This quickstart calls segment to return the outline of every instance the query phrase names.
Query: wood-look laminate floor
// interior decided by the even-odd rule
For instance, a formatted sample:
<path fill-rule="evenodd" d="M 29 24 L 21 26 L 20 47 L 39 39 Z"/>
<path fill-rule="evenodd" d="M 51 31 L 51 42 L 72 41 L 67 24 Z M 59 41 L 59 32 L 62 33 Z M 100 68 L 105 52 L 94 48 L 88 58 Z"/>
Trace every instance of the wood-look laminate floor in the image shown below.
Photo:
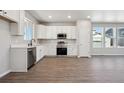
<path fill-rule="evenodd" d="M 19 83 L 56 83 L 96 83 L 94 82 L 103 83 L 124 83 L 124 56 L 94 56 L 91 58 L 63 58 L 59 57 L 54 58 L 46 57 L 37 64 L 32 67 L 27 73 L 10 73 L 2 78 L 0 80 L 1 83 L 5 83 L 4 82 L 8 83 L 12 82 Z"/>

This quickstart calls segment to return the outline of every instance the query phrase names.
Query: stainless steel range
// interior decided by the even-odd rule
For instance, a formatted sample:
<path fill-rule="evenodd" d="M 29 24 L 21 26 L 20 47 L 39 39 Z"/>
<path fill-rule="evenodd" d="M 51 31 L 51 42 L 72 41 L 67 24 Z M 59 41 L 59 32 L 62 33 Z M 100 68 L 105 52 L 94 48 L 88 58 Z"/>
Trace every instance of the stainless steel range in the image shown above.
<path fill-rule="evenodd" d="M 57 44 L 57 53 L 55 54 L 60 55 L 67 55 L 67 43 L 64 41 L 58 41 Z"/>

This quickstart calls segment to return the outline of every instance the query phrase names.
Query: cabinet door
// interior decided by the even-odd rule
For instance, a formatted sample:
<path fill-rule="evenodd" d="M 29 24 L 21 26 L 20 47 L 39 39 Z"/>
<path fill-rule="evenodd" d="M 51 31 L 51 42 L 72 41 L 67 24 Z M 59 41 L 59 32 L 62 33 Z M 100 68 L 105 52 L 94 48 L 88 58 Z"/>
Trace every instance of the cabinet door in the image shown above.
<path fill-rule="evenodd" d="M 54 45 L 50 44 L 52 45 L 49 44 L 45 47 L 47 47 L 47 54 L 45 55 L 51 56 L 55 56 L 56 54 L 56 45 L 52 44 Z"/>
<path fill-rule="evenodd" d="M 44 57 L 44 47 L 42 46 L 37 46 L 36 49 L 36 60 L 38 61 Z"/>
<path fill-rule="evenodd" d="M 14 19 L 15 21 L 19 22 L 19 13 L 20 15 L 19 10 L 3 10 L 7 13 L 5 15 L 9 17 L 10 18 Z"/>
<path fill-rule="evenodd" d="M 66 27 L 67 31 L 67 39 L 71 39 L 71 27 L 69 26 Z"/>
<path fill-rule="evenodd" d="M 40 49 L 37 45 L 36 50 L 36 61 L 39 61 L 40 57 Z"/>
<path fill-rule="evenodd" d="M 48 39 L 57 39 L 57 30 L 58 30 L 57 26 L 47 26 L 47 35 Z"/>
<path fill-rule="evenodd" d="M 49 31 L 48 35 L 49 39 L 55 39 L 55 27 L 53 26 L 49 26 L 49 30 L 47 31 Z"/>
<path fill-rule="evenodd" d="M 57 39 L 57 30 L 56 26 L 53 26 L 53 39 Z"/>
<path fill-rule="evenodd" d="M 41 34 L 41 30 L 40 25 L 36 25 L 36 26 L 37 38 L 41 38 L 42 37 Z"/>
<path fill-rule="evenodd" d="M 46 37 L 46 27 L 43 25 L 37 25 L 36 27 L 37 31 L 36 29 L 37 33 L 37 38 L 41 39 L 45 39 Z"/>
<path fill-rule="evenodd" d="M 67 52 L 68 50 L 68 55 L 71 56 L 76 56 L 77 54 L 77 49 L 76 45 L 68 45 Z"/>
<path fill-rule="evenodd" d="M 41 46 L 40 49 L 40 59 L 41 59 L 45 56 L 44 51 L 44 46 Z"/>
<path fill-rule="evenodd" d="M 71 37 L 72 39 L 76 39 L 76 28 L 77 27 L 73 26 L 71 28 Z"/>
<path fill-rule="evenodd" d="M 47 39 L 49 39 L 52 37 L 51 33 L 52 35 L 51 30 L 51 26 L 47 26 Z"/>
<path fill-rule="evenodd" d="M 58 33 L 62 33 L 62 26 L 57 26 L 58 30 Z"/>
<path fill-rule="evenodd" d="M 62 26 L 62 33 L 68 34 L 67 33 L 67 26 Z"/>

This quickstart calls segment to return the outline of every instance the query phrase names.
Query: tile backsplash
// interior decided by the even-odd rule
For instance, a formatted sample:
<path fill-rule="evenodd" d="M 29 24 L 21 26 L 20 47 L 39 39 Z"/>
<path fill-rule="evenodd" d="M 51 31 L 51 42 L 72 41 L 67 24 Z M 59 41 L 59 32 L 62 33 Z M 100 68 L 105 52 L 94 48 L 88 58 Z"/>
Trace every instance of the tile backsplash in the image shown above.
<path fill-rule="evenodd" d="M 23 39 L 23 36 L 11 36 L 11 45 L 27 45 L 29 43 Z"/>

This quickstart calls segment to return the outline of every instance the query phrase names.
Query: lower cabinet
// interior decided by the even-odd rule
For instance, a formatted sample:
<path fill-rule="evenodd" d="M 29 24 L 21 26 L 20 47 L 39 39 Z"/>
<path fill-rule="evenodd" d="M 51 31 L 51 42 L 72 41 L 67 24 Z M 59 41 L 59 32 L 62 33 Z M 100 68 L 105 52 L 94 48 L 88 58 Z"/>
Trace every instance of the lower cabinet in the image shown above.
<path fill-rule="evenodd" d="M 57 56 L 57 49 L 56 45 L 52 44 L 54 45 L 51 44 L 47 44 L 49 45 L 45 45 L 45 49 L 46 51 L 45 55 L 48 56 Z M 67 45 L 67 56 L 77 56 L 77 45 L 75 44 L 71 44 Z"/>
<path fill-rule="evenodd" d="M 45 46 L 46 48 L 46 56 L 56 56 L 56 52 L 57 48 L 56 50 L 56 45 L 52 44 L 54 45 L 50 44 L 52 45 L 49 44 Z"/>
<path fill-rule="evenodd" d="M 12 48 L 11 51 L 11 71 L 14 72 L 27 72 L 28 65 L 27 62 L 27 49 L 25 48 Z"/>
<path fill-rule="evenodd" d="M 27 72 L 28 71 L 28 67 L 29 68 L 35 63 L 36 59 L 36 48 L 34 47 L 30 48 L 11 48 L 11 53 L 10 51 L 11 55 L 10 59 L 11 61 L 11 71 L 14 72 Z"/>
<path fill-rule="evenodd" d="M 67 48 L 67 55 L 70 56 L 77 56 L 77 46 L 75 45 L 68 45 Z"/>
<path fill-rule="evenodd" d="M 45 46 L 36 46 L 36 63 L 41 59 L 43 58 L 45 54 L 44 47 Z"/>

